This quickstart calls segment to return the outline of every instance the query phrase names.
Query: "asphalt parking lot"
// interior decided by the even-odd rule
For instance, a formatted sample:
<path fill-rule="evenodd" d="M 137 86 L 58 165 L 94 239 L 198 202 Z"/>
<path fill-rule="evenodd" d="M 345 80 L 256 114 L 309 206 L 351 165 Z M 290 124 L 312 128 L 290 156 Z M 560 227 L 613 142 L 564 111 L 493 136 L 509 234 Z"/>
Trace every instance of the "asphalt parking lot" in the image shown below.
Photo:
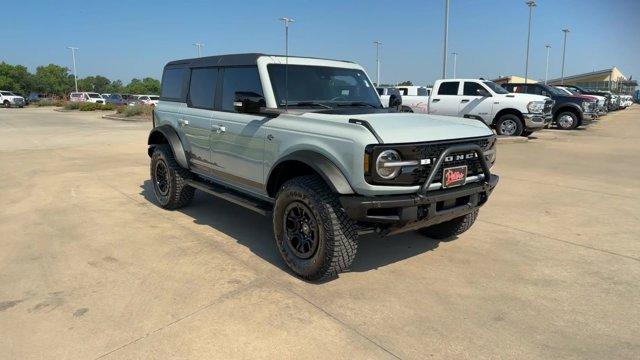
<path fill-rule="evenodd" d="M 47 109 L 0 109 L 0 124 L 0 359 L 239 358 L 443 358 L 620 359 L 640 356 L 640 164 L 640 106 L 610 114 L 583 131 L 544 130 L 525 143 L 499 144 L 496 171 L 502 179 L 473 229 L 454 240 L 439 242 L 411 233 L 389 238 L 362 237 L 353 270 L 325 283 L 306 283 L 291 275 L 280 260 L 273 242 L 270 219 L 199 192 L 189 208 L 171 213 L 156 206 L 149 180 L 146 138 L 151 124 L 105 120 L 92 113 L 60 113 Z"/>

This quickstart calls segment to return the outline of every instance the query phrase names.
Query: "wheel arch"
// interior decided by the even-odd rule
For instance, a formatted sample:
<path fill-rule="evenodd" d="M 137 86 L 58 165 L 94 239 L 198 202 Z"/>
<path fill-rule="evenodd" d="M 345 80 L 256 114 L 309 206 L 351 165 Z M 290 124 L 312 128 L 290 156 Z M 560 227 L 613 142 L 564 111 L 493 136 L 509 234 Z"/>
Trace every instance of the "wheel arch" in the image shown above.
<path fill-rule="evenodd" d="M 176 131 L 169 125 L 164 125 L 154 128 L 150 133 L 148 139 L 148 155 L 151 156 L 154 150 L 155 146 L 162 144 L 168 144 L 173 152 L 174 157 L 180 166 L 186 169 L 189 168 L 185 150 L 181 140 Z"/>
<path fill-rule="evenodd" d="M 299 176 L 314 174 L 322 178 L 332 191 L 339 194 L 353 194 L 354 192 L 347 179 L 338 167 L 333 162 L 323 155 L 313 151 L 305 150 L 301 150 L 290 154 L 277 161 L 271 169 L 267 178 L 266 189 L 269 196 L 274 197 L 282 184 L 292 178 Z"/>

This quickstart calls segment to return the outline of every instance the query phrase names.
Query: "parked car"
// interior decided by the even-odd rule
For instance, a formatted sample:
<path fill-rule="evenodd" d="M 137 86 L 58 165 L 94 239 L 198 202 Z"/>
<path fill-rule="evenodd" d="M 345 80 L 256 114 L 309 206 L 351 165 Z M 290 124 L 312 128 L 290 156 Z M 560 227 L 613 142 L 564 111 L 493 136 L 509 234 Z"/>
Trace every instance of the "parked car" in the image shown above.
<path fill-rule="evenodd" d="M 49 101 L 53 99 L 53 98 L 44 94 L 32 92 L 25 99 L 26 104 L 35 103 L 42 101 Z"/>
<path fill-rule="evenodd" d="M 388 108 L 394 108 L 402 112 L 413 112 L 411 108 L 403 104 L 402 96 L 397 88 L 389 87 L 377 87 L 376 90 L 380 97 L 383 107 Z"/>
<path fill-rule="evenodd" d="M 608 91 L 600 91 L 588 90 L 576 85 L 561 85 L 575 93 L 583 95 L 589 95 L 602 96 L 606 98 L 606 103 L 607 111 L 617 110 L 614 105 L 612 99 L 612 93 Z"/>
<path fill-rule="evenodd" d="M 545 96 L 524 94 L 513 94 L 493 82 L 481 79 L 447 79 L 436 81 L 429 99 L 428 113 L 434 115 L 441 115 L 461 117 L 479 120 L 485 124 L 495 129 L 498 135 L 517 136 L 527 136 L 536 131 L 542 129 L 552 121 L 551 111 L 553 106 L 553 100 Z"/>
<path fill-rule="evenodd" d="M 581 93 L 574 89 L 562 86 L 554 86 L 554 88 L 559 90 L 563 93 L 567 95 L 574 96 L 583 96 L 587 98 L 591 99 L 597 102 L 597 111 L 598 115 L 604 115 L 608 112 L 608 108 L 607 103 L 608 99 L 604 96 L 596 95 L 585 95 Z"/>
<path fill-rule="evenodd" d="M 127 94 L 120 94 L 114 93 L 109 96 L 106 100 L 107 103 L 110 103 L 118 106 L 123 105 L 133 105 L 138 104 L 138 102 L 133 95 Z"/>
<path fill-rule="evenodd" d="M 26 104 L 24 97 L 17 95 L 10 91 L 0 91 L 0 104 L 6 108 L 15 107 L 23 108 Z"/>
<path fill-rule="evenodd" d="M 430 90 L 425 87 L 415 86 L 403 86 L 405 87 L 383 88 L 377 88 L 379 94 L 384 92 L 397 91 L 402 101 L 402 104 L 400 108 L 401 111 L 406 112 L 427 113 L 427 110 Z M 381 95 L 381 99 L 388 108 L 389 96 Z"/>
<path fill-rule="evenodd" d="M 100 95 L 102 96 L 105 100 L 112 94 L 107 93 L 104 93 Z"/>
<path fill-rule="evenodd" d="M 105 101 L 100 94 L 93 92 L 72 92 L 69 97 L 70 101 L 75 102 L 87 102 L 100 104 L 104 104 L 106 102 Z"/>
<path fill-rule="evenodd" d="M 155 95 L 134 95 L 138 103 L 146 105 L 154 106 L 158 104 L 159 98 L 159 96 Z"/>
<path fill-rule="evenodd" d="M 597 102 L 595 98 L 582 95 L 569 95 L 551 86 L 540 83 L 531 83 L 527 84 L 521 83 L 509 83 L 507 84 L 502 84 L 502 87 L 513 93 L 522 93 L 540 95 L 551 98 L 555 102 L 552 110 L 553 118 L 553 122 L 559 129 L 570 130 L 589 123 L 589 121 L 597 117 Z"/>
<path fill-rule="evenodd" d="M 177 209 L 188 205 L 197 189 L 272 217 L 276 245 L 285 263 L 298 275 L 307 279 L 330 278 L 349 267 L 356 255 L 358 234 L 374 231 L 384 236 L 415 230 L 430 237 L 443 238 L 460 234 L 470 228 L 499 180 L 490 170 L 495 158 L 495 136 L 489 128 L 474 120 L 397 112 L 383 107 L 372 83 L 360 65 L 343 61 L 256 54 L 237 54 L 175 61 L 166 64 L 162 78 L 162 94 L 153 116 L 153 128 L 148 138 L 152 186 L 159 205 L 166 209 Z"/>
<path fill-rule="evenodd" d="M 401 95 L 406 96 L 429 96 L 432 89 L 422 86 L 396 86 L 396 88 L 400 91 Z"/>

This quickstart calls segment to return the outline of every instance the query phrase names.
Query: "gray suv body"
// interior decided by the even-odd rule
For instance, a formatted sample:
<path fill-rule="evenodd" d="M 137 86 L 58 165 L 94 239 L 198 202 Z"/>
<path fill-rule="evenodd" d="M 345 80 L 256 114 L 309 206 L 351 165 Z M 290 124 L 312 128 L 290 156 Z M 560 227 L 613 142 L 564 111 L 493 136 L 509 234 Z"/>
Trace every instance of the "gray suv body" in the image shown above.
<path fill-rule="evenodd" d="M 148 141 L 154 191 L 161 206 L 168 209 L 177 209 L 189 203 L 196 188 L 263 214 L 272 214 L 276 244 L 286 264 L 298 275 L 307 279 L 331 277 L 348 268 L 355 256 L 358 234 L 375 231 L 385 236 L 415 230 L 430 237 L 443 238 L 460 234 L 470 227 L 498 181 L 498 177 L 489 171 L 495 160 L 495 136 L 486 125 L 471 119 L 405 113 L 383 108 L 376 90 L 361 66 L 352 62 L 298 57 L 285 57 L 260 54 L 237 54 L 172 61 L 165 66 L 162 81 L 162 95 L 154 111 L 153 126 Z"/>

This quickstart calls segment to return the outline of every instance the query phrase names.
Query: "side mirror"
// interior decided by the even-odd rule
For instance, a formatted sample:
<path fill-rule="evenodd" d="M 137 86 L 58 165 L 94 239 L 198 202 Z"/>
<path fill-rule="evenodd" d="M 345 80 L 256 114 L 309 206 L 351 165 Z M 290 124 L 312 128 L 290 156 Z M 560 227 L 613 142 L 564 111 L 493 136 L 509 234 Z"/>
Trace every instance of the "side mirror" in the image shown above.
<path fill-rule="evenodd" d="M 256 114 L 260 112 L 261 108 L 266 107 L 266 102 L 263 96 L 254 92 L 235 92 L 235 96 L 233 105 L 236 111 L 240 113 Z"/>
<path fill-rule="evenodd" d="M 477 89 L 476 91 L 478 95 L 478 96 L 487 97 L 491 97 L 490 93 L 484 89 Z"/>
<path fill-rule="evenodd" d="M 401 97 L 395 94 L 391 94 L 389 100 L 389 108 L 398 107 L 402 105 L 402 101 Z"/>

